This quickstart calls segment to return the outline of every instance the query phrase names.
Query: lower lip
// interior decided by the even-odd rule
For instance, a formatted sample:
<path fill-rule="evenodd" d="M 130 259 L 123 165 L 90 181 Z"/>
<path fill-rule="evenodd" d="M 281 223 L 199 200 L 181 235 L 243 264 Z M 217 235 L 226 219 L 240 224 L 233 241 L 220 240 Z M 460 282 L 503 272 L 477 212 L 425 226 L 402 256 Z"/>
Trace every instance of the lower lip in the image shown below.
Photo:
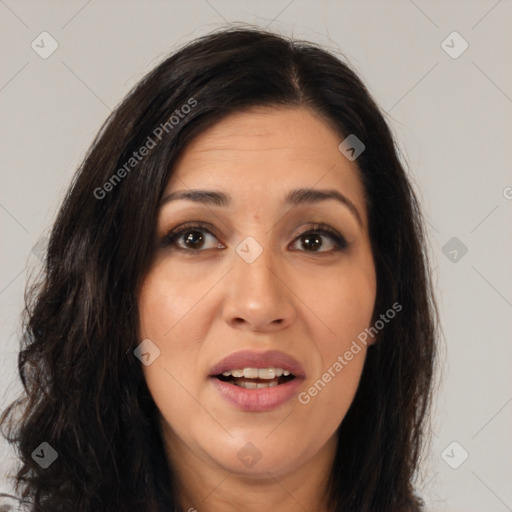
<path fill-rule="evenodd" d="M 256 412 L 260 412 L 272 410 L 280 406 L 290 400 L 297 393 L 303 379 L 297 377 L 280 385 L 271 387 L 256 389 L 248 389 L 222 381 L 215 377 L 209 377 L 218 392 L 226 401 L 239 408 L 246 411 Z"/>

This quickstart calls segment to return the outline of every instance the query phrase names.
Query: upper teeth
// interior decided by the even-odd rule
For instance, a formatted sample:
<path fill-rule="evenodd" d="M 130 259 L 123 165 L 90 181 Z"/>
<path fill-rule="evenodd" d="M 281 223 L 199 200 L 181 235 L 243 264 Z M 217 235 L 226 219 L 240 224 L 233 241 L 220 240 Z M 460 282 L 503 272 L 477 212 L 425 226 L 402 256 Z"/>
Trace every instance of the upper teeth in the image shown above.
<path fill-rule="evenodd" d="M 290 375 L 290 371 L 272 367 L 270 368 L 252 368 L 236 369 L 228 371 L 224 371 L 221 375 L 228 377 L 228 376 L 250 378 L 270 379 L 274 379 L 275 377 L 286 376 Z"/>

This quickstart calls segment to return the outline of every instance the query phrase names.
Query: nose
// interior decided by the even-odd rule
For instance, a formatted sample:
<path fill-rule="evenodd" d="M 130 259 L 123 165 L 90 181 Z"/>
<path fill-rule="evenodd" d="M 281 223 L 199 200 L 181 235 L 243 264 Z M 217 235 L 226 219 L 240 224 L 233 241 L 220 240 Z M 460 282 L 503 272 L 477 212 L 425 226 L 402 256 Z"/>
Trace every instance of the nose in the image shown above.
<path fill-rule="evenodd" d="M 233 254 L 233 267 L 227 278 L 226 292 L 223 307 L 223 317 L 226 323 L 234 328 L 262 332 L 269 332 L 285 328 L 293 323 L 296 313 L 294 302 L 296 298 L 293 292 L 293 284 L 291 280 L 291 273 L 284 263 L 277 265 L 278 257 L 272 254 L 270 249 L 264 249 L 254 261 L 240 256 L 243 252 Z"/>

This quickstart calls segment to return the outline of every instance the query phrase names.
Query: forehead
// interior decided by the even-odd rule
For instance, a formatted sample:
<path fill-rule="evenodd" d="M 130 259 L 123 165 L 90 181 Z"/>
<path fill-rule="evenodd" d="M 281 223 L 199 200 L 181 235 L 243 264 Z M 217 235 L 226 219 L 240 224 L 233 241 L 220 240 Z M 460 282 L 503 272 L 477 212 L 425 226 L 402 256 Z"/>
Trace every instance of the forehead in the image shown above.
<path fill-rule="evenodd" d="M 192 140 L 177 160 L 166 189 L 166 193 L 187 188 L 221 189 L 234 198 L 246 202 L 252 199 L 267 202 L 283 198 L 288 190 L 303 187 L 336 188 L 358 205 L 363 217 L 365 212 L 364 191 L 356 163 L 348 160 L 337 148 L 344 138 L 316 113 L 303 108 L 272 108 L 266 107 L 231 114 L 203 132 Z"/>
<path fill-rule="evenodd" d="M 235 152 L 239 152 L 238 158 L 243 159 L 245 153 L 249 159 L 254 157 L 253 152 L 266 151 L 261 156 L 266 159 L 286 157 L 293 160 L 314 159 L 318 161 L 327 160 L 339 154 L 338 146 L 342 137 L 330 127 L 318 114 L 303 108 L 267 107 L 258 107 L 245 112 L 236 112 L 229 115 L 206 130 L 192 140 L 180 158 L 190 163 L 199 162 L 205 158 L 214 158 L 233 157 Z"/>

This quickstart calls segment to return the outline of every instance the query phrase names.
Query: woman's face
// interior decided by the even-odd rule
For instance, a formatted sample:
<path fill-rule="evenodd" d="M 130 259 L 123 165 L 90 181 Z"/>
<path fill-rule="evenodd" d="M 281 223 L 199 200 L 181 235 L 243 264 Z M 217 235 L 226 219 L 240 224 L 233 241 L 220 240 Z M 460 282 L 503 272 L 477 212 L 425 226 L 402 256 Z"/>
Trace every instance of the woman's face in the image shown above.
<path fill-rule="evenodd" d="M 144 277 L 138 298 L 141 325 L 140 340 L 152 340 L 143 345 L 147 364 L 143 368 L 147 384 L 159 410 L 169 457 L 177 467 L 186 459 L 240 474 L 285 474 L 323 454 L 335 452 L 335 433 L 353 400 L 365 360 L 366 345 L 352 342 L 370 325 L 376 294 L 376 278 L 369 237 L 363 186 L 354 161 L 350 161 L 337 149 L 342 139 L 318 115 L 301 108 L 262 108 L 231 115 L 196 137 L 177 161 L 164 193 L 157 221 L 159 245 L 148 273 Z M 332 197 L 322 200 L 303 189 L 336 191 L 341 201 Z M 252 358 L 240 353 L 223 365 L 222 360 L 240 351 L 250 351 Z M 185 198 L 178 195 L 199 190 L 211 192 Z M 224 383 L 216 376 L 227 371 Z"/>

